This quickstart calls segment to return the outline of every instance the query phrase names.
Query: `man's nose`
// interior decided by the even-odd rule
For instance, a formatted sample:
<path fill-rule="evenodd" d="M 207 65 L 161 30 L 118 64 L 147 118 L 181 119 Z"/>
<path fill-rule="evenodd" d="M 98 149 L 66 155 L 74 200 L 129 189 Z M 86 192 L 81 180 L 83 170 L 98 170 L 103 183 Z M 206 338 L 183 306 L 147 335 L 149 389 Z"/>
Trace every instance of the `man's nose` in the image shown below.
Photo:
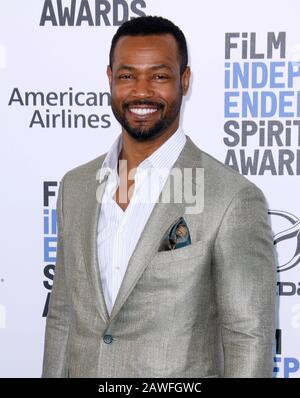
<path fill-rule="evenodd" d="M 154 96 L 153 86 L 152 88 L 151 83 L 151 82 L 146 79 L 140 78 L 136 80 L 132 91 L 132 95 L 136 97 L 143 98 L 148 98 Z"/>

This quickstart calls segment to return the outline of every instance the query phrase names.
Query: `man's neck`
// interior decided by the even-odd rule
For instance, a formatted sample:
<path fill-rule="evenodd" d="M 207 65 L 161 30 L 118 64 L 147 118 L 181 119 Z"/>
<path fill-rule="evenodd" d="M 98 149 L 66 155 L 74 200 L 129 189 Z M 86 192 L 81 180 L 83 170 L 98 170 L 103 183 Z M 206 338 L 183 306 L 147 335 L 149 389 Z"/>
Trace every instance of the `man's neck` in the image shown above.
<path fill-rule="evenodd" d="M 127 169 L 128 171 L 137 167 L 141 162 L 147 158 L 156 150 L 166 141 L 177 131 L 178 125 L 176 128 L 171 130 L 158 137 L 154 140 L 141 142 L 134 140 L 126 131 L 122 131 L 122 148 L 119 155 L 119 160 L 127 160 Z"/>

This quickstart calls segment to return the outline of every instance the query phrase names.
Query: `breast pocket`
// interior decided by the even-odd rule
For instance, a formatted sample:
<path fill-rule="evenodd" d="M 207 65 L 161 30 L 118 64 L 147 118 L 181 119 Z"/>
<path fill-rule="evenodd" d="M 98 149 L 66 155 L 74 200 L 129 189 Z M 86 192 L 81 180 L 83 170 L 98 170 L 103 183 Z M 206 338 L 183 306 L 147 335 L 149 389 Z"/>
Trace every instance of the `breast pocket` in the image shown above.
<path fill-rule="evenodd" d="M 198 242 L 191 243 L 191 244 L 181 248 L 171 250 L 163 251 L 156 253 L 152 259 L 151 263 L 174 262 L 186 260 L 196 257 L 200 256 L 202 255 L 203 247 L 203 242 L 201 241 L 196 241 Z"/>

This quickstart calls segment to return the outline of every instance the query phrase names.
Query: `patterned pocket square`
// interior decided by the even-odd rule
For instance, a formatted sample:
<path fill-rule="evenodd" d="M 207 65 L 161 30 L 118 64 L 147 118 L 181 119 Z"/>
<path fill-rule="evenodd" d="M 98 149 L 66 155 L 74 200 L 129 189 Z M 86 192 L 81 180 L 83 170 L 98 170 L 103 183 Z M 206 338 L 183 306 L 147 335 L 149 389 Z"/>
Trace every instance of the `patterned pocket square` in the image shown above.
<path fill-rule="evenodd" d="M 164 251 L 171 250 L 184 247 L 191 244 L 191 240 L 189 230 L 185 221 L 183 217 L 178 218 L 169 228 L 161 240 L 160 245 L 158 251 Z"/>

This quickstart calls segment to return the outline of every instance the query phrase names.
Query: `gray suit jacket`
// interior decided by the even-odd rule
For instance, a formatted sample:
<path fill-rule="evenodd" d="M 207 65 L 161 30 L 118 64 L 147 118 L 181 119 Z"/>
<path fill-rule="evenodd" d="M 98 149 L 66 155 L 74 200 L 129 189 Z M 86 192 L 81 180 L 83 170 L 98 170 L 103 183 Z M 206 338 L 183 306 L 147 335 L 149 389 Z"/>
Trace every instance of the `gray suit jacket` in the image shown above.
<path fill-rule="evenodd" d="M 269 224 L 265 200 L 261 191 L 245 178 L 202 151 L 188 138 L 174 168 L 204 168 L 204 210 L 199 214 L 185 214 L 186 203 L 156 203 L 149 219 L 130 260 L 111 315 L 107 311 L 101 286 L 97 256 L 96 239 L 97 221 L 101 204 L 96 201 L 96 191 L 99 186 L 96 175 L 104 159 L 105 155 L 66 173 L 60 185 L 57 206 L 58 232 L 57 262 L 46 327 L 43 377 L 270 377 L 272 370 L 272 345 L 274 336 L 275 300 L 275 264 L 272 234 Z M 180 216 L 184 217 L 190 231 L 192 245 L 169 251 L 158 252 L 159 243 L 169 226 Z M 200 183 L 194 175 L 189 182 L 194 186 Z M 112 336 L 111 343 L 105 336 Z"/>

